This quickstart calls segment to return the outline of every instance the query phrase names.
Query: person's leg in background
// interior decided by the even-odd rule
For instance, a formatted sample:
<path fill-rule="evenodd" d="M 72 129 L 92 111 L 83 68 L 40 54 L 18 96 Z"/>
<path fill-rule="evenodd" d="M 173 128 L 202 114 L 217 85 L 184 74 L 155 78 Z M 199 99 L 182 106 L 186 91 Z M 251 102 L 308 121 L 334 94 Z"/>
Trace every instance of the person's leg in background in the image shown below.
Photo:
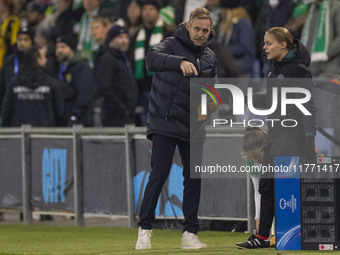
<path fill-rule="evenodd" d="M 259 190 L 259 187 L 260 177 L 255 176 L 251 175 L 250 174 L 253 183 L 254 189 L 254 193 L 255 211 L 255 216 L 256 228 L 256 232 L 257 234 L 259 230 L 260 216 L 260 211 L 261 199 L 261 195 L 258 190 Z"/>

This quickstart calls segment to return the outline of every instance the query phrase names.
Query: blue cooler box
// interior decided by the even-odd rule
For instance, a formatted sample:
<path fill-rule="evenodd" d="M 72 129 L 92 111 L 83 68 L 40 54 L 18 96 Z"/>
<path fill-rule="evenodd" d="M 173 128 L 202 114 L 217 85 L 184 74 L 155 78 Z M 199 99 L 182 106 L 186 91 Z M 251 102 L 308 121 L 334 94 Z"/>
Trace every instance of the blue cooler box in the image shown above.
<path fill-rule="evenodd" d="M 275 167 L 284 171 L 275 172 L 275 187 L 276 227 L 276 246 L 277 250 L 301 250 L 301 224 L 300 201 L 300 184 L 299 171 L 297 171 L 299 164 L 299 157 L 275 157 Z"/>

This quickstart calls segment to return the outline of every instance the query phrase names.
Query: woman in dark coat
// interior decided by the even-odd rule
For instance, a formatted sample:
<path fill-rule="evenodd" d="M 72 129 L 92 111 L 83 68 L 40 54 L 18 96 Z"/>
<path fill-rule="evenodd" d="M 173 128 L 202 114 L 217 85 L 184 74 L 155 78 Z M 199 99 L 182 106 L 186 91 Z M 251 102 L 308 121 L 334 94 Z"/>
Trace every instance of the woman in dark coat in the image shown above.
<path fill-rule="evenodd" d="M 267 31 L 264 37 L 264 50 L 268 60 L 273 60 L 272 68 L 268 75 L 267 90 L 266 95 L 256 95 L 254 98 L 255 107 L 268 108 L 272 107 L 272 90 L 276 87 L 279 92 L 282 87 L 297 87 L 306 89 L 311 91 L 312 79 L 310 71 L 308 69 L 310 62 L 310 56 L 308 51 L 304 45 L 297 40 L 293 40 L 292 36 L 286 28 L 280 27 L 273 27 Z M 305 115 L 294 105 L 288 105 L 286 115 L 281 114 L 280 92 L 276 110 L 268 116 L 268 119 L 278 119 L 274 125 L 268 123 L 268 134 L 264 146 L 263 165 L 274 165 L 274 160 L 275 156 L 304 156 L 308 159 L 315 159 L 315 148 L 314 139 L 316 131 L 315 113 L 316 111 L 312 97 L 308 102 L 303 105 L 311 115 Z M 259 231 L 257 235 L 252 235 L 246 242 L 236 244 L 241 248 L 262 248 L 269 247 L 269 234 L 273 219 L 274 213 L 274 178 L 261 178 L 259 186 L 259 191 L 261 195 L 261 210 Z M 283 119 L 295 119 L 297 124 L 293 127 L 285 127 L 279 124 Z M 289 93 L 288 98 L 301 98 L 301 93 Z M 293 80 L 288 78 L 300 78 L 297 83 L 297 79 Z"/>

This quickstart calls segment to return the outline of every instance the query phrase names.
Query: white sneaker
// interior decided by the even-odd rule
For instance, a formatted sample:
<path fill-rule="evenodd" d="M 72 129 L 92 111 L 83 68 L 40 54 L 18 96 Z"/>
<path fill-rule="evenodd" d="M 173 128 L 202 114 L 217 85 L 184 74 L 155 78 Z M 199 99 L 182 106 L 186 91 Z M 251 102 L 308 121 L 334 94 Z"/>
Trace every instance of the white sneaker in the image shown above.
<path fill-rule="evenodd" d="M 182 234 L 181 245 L 181 249 L 197 249 L 206 248 L 207 246 L 207 245 L 201 242 L 196 234 L 191 233 L 187 231 L 186 231 Z"/>
<path fill-rule="evenodd" d="M 138 229 L 138 239 L 135 248 L 136 250 L 151 249 L 151 242 L 152 230 L 145 230 L 140 227 Z"/>

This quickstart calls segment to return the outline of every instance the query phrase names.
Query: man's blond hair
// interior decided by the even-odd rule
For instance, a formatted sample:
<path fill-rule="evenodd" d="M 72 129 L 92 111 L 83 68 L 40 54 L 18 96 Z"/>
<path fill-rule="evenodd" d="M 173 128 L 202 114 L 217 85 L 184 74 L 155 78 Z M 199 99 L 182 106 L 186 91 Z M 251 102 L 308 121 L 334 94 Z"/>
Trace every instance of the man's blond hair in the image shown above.
<path fill-rule="evenodd" d="M 212 25 L 212 16 L 210 12 L 205 8 L 195 8 L 190 14 L 189 23 L 193 23 L 192 22 L 195 18 L 200 19 L 209 19 Z"/>

